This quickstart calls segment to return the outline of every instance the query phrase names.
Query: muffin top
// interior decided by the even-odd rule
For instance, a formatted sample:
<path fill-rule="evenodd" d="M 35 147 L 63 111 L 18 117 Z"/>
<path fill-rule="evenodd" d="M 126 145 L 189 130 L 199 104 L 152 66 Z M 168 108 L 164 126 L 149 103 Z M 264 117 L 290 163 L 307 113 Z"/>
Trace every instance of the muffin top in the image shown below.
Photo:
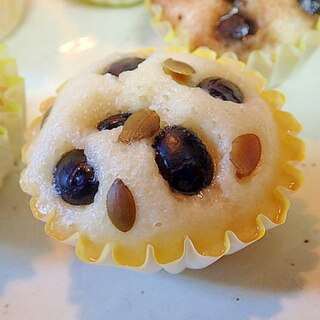
<path fill-rule="evenodd" d="M 289 130 L 293 135 L 300 128 L 291 116 L 277 109 L 283 102 L 282 96 L 274 91 L 263 91 L 264 80 L 254 72 L 245 69 L 243 64 L 226 58 L 215 60 L 213 52 L 199 51 L 194 54 L 162 51 L 150 54 L 114 54 L 81 72 L 62 88 L 39 132 L 24 151 L 26 166 L 21 178 L 22 188 L 33 196 L 32 208 L 36 217 L 47 221 L 46 233 L 60 240 L 66 240 L 78 233 L 96 248 L 80 256 L 87 261 L 97 260 L 106 244 L 112 245 L 114 258 L 122 265 L 142 265 L 146 257 L 146 249 L 149 244 L 154 248 L 157 261 L 167 263 L 180 258 L 184 251 L 184 242 L 187 236 L 201 255 L 219 256 L 226 251 L 225 232 L 230 229 L 243 241 L 248 243 L 260 237 L 264 232 L 256 218 L 262 213 L 275 223 L 283 222 L 287 211 L 276 189 L 279 185 L 295 188 L 296 184 L 291 174 L 284 173 L 283 169 L 292 155 L 283 144 L 287 140 L 299 150 L 299 142 L 293 136 L 287 137 Z"/>
<path fill-rule="evenodd" d="M 320 0 L 259 0 L 200 0 L 196 1 L 188 0 L 152 0 L 151 3 L 160 6 L 162 14 L 162 20 L 168 20 L 180 36 L 187 39 L 192 50 L 200 46 L 206 46 L 214 50 L 220 55 L 226 52 L 231 51 L 236 53 L 240 59 L 245 60 L 251 51 L 257 49 L 262 49 L 268 52 L 272 52 L 276 46 L 283 43 L 296 45 L 307 30 L 314 28 L 320 13 Z"/>

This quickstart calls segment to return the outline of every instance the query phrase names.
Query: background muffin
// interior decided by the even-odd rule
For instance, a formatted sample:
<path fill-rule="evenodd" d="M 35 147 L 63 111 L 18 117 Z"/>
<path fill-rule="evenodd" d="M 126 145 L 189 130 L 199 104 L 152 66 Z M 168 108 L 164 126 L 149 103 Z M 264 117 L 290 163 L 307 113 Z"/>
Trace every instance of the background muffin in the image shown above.
<path fill-rule="evenodd" d="M 17 25 L 21 20 L 26 7 L 26 0 L 1 0 L 0 3 L 0 40 L 8 35 L 15 29 Z"/>
<path fill-rule="evenodd" d="M 97 4 L 102 5 L 119 6 L 127 6 L 137 4 L 143 1 L 144 0 L 86 0 L 86 1 Z"/>
<path fill-rule="evenodd" d="M 22 134 L 24 126 L 24 80 L 17 75 L 17 68 L 15 60 L 9 57 L 6 46 L 0 43 L 0 186 L 4 177 L 10 172 L 13 167 L 14 161 L 20 160 L 20 150 L 22 143 Z"/>
<path fill-rule="evenodd" d="M 271 86 L 278 84 L 290 74 L 295 66 L 309 55 L 315 48 L 319 47 L 320 41 L 319 23 L 320 1 L 274 0 L 270 1 L 266 0 L 257 1 L 253 0 L 240 1 L 218 0 L 202 0 L 198 1 L 182 0 L 169 1 L 165 0 L 149 0 L 149 6 L 155 16 L 153 20 L 155 26 L 166 38 L 167 43 L 182 44 L 193 50 L 201 46 L 207 46 L 221 55 L 228 53 L 248 63 L 249 67 L 257 69 L 268 79 Z"/>

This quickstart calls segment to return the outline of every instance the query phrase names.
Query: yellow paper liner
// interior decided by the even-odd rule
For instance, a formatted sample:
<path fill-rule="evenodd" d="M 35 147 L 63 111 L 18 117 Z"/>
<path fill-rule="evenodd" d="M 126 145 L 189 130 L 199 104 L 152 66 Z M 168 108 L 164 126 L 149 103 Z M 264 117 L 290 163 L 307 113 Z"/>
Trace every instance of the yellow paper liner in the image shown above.
<path fill-rule="evenodd" d="M 24 126 L 24 106 L 25 102 L 24 91 L 24 80 L 17 75 L 17 68 L 15 60 L 9 56 L 7 46 L 1 43 L 0 44 L 0 186 L 3 179 L 12 169 L 15 161 L 20 158 L 20 148 L 22 144 L 22 139 L 21 130 Z"/>
<path fill-rule="evenodd" d="M 3 180 L 8 173 L 13 169 L 14 165 L 14 159 L 10 149 L 10 144 L 7 131 L 5 127 L 0 126 L 0 166 L 1 164 L 0 173 L 0 188 Z"/>
<path fill-rule="evenodd" d="M 291 44 L 282 44 L 276 47 L 272 54 L 268 54 L 262 50 L 254 50 L 250 52 L 246 61 L 245 61 L 247 68 L 259 71 L 267 81 L 267 85 L 269 88 L 273 88 L 279 85 L 292 75 L 291 74 L 320 47 L 320 16 L 314 29 L 307 31 L 297 45 Z M 153 15 L 151 23 L 154 27 L 164 39 L 166 45 L 179 46 L 184 46 L 189 52 L 191 47 L 187 34 L 176 31 L 168 20 L 163 19 L 162 11 L 160 6 L 151 4 L 151 0 L 146 0 L 146 6 Z M 227 52 L 222 55 L 238 60 L 236 53 L 232 52 Z"/>
<path fill-rule="evenodd" d="M 113 243 L 108 243 L 103 245 L 94 243 L 71 227 L 63 228 L 57 223 L 58 215 L 54 212 L 43 215 L 37 207 L 38 196 L 33 196 L 30 203 L 34 216 L 38 219 L 46 222 L 45 230 L 48 235 L 58 240 L 76 246 L 75 252 L 80 259 L 89 263 L 118 266 L 145 272 L 153 272 L 162 268 L 173 274 L 181 272 L 186 268 L 198 269 L 206 267 L 225 255 L 231 254 L 238 251 L 263 237 L 266 231 L 285 222 L 290 203 L 282 189 L 296 190 L 301 186 L 303 179 L 301 172 L 292 165 L 290 161 L 301 161 L 304 157 L 305 147 L 303 142 L 295 136 L 301 130 L 301 126 L 290 113 L 280 110 L 285 102 L 285 97 L 280 93 L 274 90 L 264 90 L 266 81 L 258 72 L 246 69 L 244 63 L 224 57 L 217 59 L 214 52 L 206 48 L 199 48 L 192 53 L 203 58 L 216 60 L 218 63 L 232 65 L 255 78 L 258 93 L 268 104 L 274 119 L 278 126 L 278 131 L 281 148 L 279 164 L 282 170 L 278 184 L 274 187 L 273 200 L 278 210 L 272 214 L 272 219 L 261 213 L 257 213 L 254 230 L 252 238 L 244 242 L 240 240 L 235 232 L 227 229 L 224 233 L 224 242 L 223 249 L 218 255 L 211 255 L 204 252 L 202 254 L 197 251 L 197 244 L 187 236 L 174 254 L 177 258 L 163 263 L 163 259 L 159 259 L 157 249 L 150 244 L 145 244 L 143 263 L 136 262 L 133 254 L 125 248 L 119 248 Z M 186 48 L 167 48 L 163 50 L 185 52 Z M 25 160 L 28 146 L 23 149 L 24 158 Z M 153 53 L 152 48 L 142 52 Z M 34 139 L 34 134 L 29 137 Z M 37 121 L 41 121 L 41 116 Z"/>

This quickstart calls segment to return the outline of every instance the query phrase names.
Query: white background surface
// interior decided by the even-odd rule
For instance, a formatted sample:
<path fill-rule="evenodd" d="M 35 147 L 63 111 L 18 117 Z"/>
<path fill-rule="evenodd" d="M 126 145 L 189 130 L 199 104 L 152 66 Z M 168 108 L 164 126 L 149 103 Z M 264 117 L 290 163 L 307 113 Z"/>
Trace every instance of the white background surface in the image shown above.
<path fill-rule="evenodd" d="M 320 103 L 320 49 L 290 80 L 279 88 L 287 94 L 288 102 L 285 109 L 295 114 L 305 128 L 302 135 L 307 144 L 307 159 L 299 166 L 305 174 L 305 183 L 302 189 L 292 197 L 292 207 L 286 224 L 268 232 L 265 238 L 241 252 L 224 258 L 212 266 L 200 271 L 189 270 L 174 276 L 162 271 L 155 274 L 141 274 L 121 269 L 100 267 L 84 264 L 76 259 L 72 248 L 54 241 L 45 236 L 42 223 L 33 219 L 28 204 L 29 197 L 21 192 L 18 186 L 18 174 L 11 174 L 0 194 L 0 320 L 85 320 L 168 319 L 172 320 L 245 319 L 320 319 Z M 143 6 L 124 9 L 96 8 L 69 0 L 31 0 L 22 25 L 12 36 L 6 39 L 12 53 L 18 60 L 20 72 L 25 78 L 27 87 L 28 120 L 36 114 L 39 102 L 53 93 L 58 85 L 88 63 L 102 57 L 113 48 L 128 49 L 140 46 L 161 46 L 162 42 L 150 27 L 148 14 Z"/>

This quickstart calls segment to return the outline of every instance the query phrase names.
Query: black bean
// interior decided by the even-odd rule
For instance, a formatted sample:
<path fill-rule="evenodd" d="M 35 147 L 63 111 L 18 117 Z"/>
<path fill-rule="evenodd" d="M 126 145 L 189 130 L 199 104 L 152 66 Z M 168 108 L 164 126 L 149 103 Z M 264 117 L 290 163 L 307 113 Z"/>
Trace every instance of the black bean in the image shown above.
<path fill-rule="evenodd" d="M 115 76 L 119 76 L 120 73 L 127 71 L 131 71 L 136 69 L 140 63 L 141 63 L 146 60 L 138 57 L 128 57 L 119 60 L 111 64 L 108 68 L 103 74 L 109 73 Z"/>
<path fill-rule="evenodd" d="M 94 170 L 87 162 L 87 158 L 83 150 L 76 149 L 64 154 L 54 169 L 54 173 L 53 184 L 57 192 L 65 202 L 74 205 L 87 205 L 93 203 L 95 195 L 98 190 L 99 182 L 96 180 Z"/>
<path fill-rule="evenodd" d="M 311 14 L 320 14 L 320 0 L 298 0 L 301 7 L 306 13 Z"/>
<path fill-rule="evenodd" d="M 210 77 L 205 79 L 198 84 L 198 88 L 199 87 L 210 94 L 213 97 L 226 101 L 231 101 L 237 103 L 241 103 L 244 101 L 244 97 L 242 92 L 237 85 L 236 85 L 230 81 L 220 78 Z"/>
<path fill-rule="evenodd" d="M 131 113 L 119 113 L 108 117 L 102 121 L 97 125 L 97 129 L 100 131 L 107 130 L 111 130 L 120 126 L 123 126 L 126 121 L 131 115 Z"/>
<path fill-rule="evenodd" d="M 175 191 L 183 194 L 192 195 L 199 193 L 202 189 L 210 185 L 213 178 L 214 168 L 211 158 L 205 146 L 196 134 L 192 131 L 181 126 L 169 126 L 162 130 L 160 134 L 155 139 L 153 146 L 155 153 L 155 160 L 158 166 L 160 172 L 163 177 L 169 184 L 171 188 Z"/>
<path fill-rule="evenodd" d="M 247 37 L 256 33 L 257 29 L 255 22 L 247 17 L 246 17 L 239 13 L 236 13 L 222 20 L 218 23 L 217 30 L 220 36 L 226 40 L 241 40 Z"/>

